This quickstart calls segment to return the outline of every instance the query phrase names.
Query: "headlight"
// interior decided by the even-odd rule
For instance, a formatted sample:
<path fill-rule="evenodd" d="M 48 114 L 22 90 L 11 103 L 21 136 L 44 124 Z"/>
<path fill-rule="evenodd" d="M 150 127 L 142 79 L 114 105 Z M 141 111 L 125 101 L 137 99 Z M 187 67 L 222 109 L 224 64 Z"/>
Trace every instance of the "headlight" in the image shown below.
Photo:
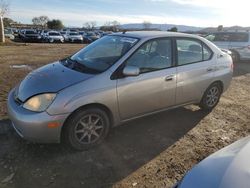
<path fill-rule="evenodd" d="M 53 101 L 55 99 L 56 95 L 57 94 L 51 93 L 45 93 L 47 94 L 43 94 L 35 96 L 31 98 L 27 101 L 24 103 L 23 107 L 26 109 L 37 112 L 41 112 L 46 110 Z"/>

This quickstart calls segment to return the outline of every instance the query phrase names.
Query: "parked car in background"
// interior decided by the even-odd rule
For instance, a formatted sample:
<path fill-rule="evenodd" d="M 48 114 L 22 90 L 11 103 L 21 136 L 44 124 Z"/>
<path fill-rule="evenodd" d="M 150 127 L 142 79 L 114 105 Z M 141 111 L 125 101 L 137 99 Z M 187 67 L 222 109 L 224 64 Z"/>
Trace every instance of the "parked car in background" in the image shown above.
<path fill-rule="evenodd" d="M 4 35 L 5 37 L 11 39 L 9 40 L 14 40 L 15 38 L 14 34 L 11 29 L 4 29 Z"/>
<path fill-rule="evenodd" d="M 249 162 L 250 154 L 250 137 L 246 137 L 218 151 L 202 161 L 186 174 L 184 178 L 177 184 L 172 188 L 248 188 L 250 184 L 249 174 L 250 166 L 250 160 Z"/>
<path fill-rule="evenodd" d="M 216 32 L 218 33 L 213 33 L 206 36 L 206 40 L 207 39 L 211 41 L 220 48 L 230 50 L 232 53 L 232 57 L 235 62 L 242 60 L 250 60 L 250 33 L 248 32 Z"/>
<path fill-rule="evenodd" d="M 47 33 L 47 37 L 46 35 L 45 41 L 51 43 L 58 42 L 63 43 L 64 42 L 64 38 L 59 32 L 55 31 L 50 31 Z"/>
<path fill-rule="evenodd" d="M 78 33 L 83 36 L 87 34 L 86 33 L 85 31 L 79 31 Z"/>
<path fill-rule="evenodd" d="M 20 33 L 20 37 L 22 41 L 27 42 L 39 42 L 41 41 L 41 37 L 40 36 L 37 32 L 36 30 L 30 29 L 24 29 L 26 30 L 22 30 Z"/>
<path fill-rule="evenodd" d="M 86 43 L 90 43 L 93 41 L 87 37 L 87 33 L 84 31 L 79 31 L 79 33 L 83 38 L 83 42 Z"/>
<path fill-rule="evenodd" d="M 106 36 L 89 45 L 70 57 L 42 67 L 28 74 L 24 80 L 8 94 L 8 113 L 15 129 L 20 136 L 31 141 L 50 143 L 65 141 L 74 149 L 83 150 L 99 144 L 107 135 L 111 127 L 116 126 L 130 120 L 165 110 L 189 104 L 199 104 L 200 108 L 210 112 L 218 103 L 222 94 L 229 87 L 233 72 L 232 58 L 207 40 L 197 36 L 179 33 L 163 32 L 130 32 L 126 33 L 119 33 Z"/>
<path fill-rule="evenodd" d="M 100 38 L 101 37 L 97 36 L 94 32 L 87 32 L 86 37 L 88 40 L 89 42 L 90 40 L 90 43 L 95 41 L 96 40 Z"/>
<path fill-rule="evenodd" d="M 47 32 L 48 34 L 49 30 L 41 30 L 39 34 L 40 34 L 40 37 L 42 41 L 45 41 L 47 37 Z"/>
<path fill-rule="evenodd" d="M 106 31 L 108 32 L 103 32 L 102 35 L 102 37 L 113 33 L 112 31 Z"/>
<path fill-rule="evenodd" d="M 60 33 L 63 37 L 65 42 L 66 40 L 67 42 L 67 35 L 66 31 L 60 31 Z"/>
<path fill-rule="evenodd" d="M 83 43 L 83 39 L 82 35 L 81 35 L 77 32 L 71 32 L 67 34 L 67 38 L 66 39 L 67 41 L 72 43 L 76 42 L 79 43 Z"/>

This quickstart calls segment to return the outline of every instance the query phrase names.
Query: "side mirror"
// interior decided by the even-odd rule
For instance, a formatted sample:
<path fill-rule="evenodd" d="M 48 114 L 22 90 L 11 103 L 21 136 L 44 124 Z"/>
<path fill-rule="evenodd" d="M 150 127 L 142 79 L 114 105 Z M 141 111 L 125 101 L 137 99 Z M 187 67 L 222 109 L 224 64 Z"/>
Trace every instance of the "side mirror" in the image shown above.
<path fill-rule="evenodd" d="M 140 69 L 138 67 L 134 66 L 126 66 L 123 70 L 123 75 L 128 76 L 138 76 L 140 73 Z"/>

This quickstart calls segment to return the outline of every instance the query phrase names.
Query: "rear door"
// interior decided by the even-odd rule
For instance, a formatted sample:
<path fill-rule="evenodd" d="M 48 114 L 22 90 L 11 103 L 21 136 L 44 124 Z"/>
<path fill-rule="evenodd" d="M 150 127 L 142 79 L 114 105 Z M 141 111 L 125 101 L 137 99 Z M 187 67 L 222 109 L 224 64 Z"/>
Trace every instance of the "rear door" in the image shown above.
<path fill-rule="evenodd" d="M 214 77 L 215 65 L 214 60 L 212 60 L 213 52 L 204 44 L 199 40 L 187 38 L 176 38 L 177 54 L 177 79 L 176 100 L 176 104 L 178 105 L 193 102 L 198 102 L 201 98 L 204 92 L 211 83 Z"/>
<path fill-rule="evenodd" d="M 147 42 L 143 45 L 125 62 L 127 66 L 135 66 L 140 68 L 140 74 L 135 77 L 127 77 L 121 78 L 117 80 L 117 92 L 119 108 L 120 115 L 122 120 L 128 119 L 148 113 L 163 109 L 167 107 L 175 105 L 176 79 L 176 67 L 173 66 L 172 43 L 172 39 L 155 39 Z"/>

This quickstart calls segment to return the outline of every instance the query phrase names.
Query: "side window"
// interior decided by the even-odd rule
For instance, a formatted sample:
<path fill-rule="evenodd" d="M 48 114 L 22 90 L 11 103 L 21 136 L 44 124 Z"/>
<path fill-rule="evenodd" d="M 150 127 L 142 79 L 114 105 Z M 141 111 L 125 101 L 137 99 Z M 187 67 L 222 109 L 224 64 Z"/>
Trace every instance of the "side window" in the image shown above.
<path fill-rule="evenodd" d="M 203 60 L 206 61 L 210 59 L 212 55 L 212 52 L 207 46 L 203 45 Z"/>
<path fill-rule="evenodd" d="M 152 40 L 148 42 L 147 42 L 138 49 L 127 61 L 127 65 L 133 66 L 137 66 L 140 70 L 141 73 L 164 69 L 164 68 L 168 68 L 172 66 L 172 49 L 171 40 L 169 39 L 155 39 L 157 40 Z"/>
<path fill-rule="evenodd" d="M 203 59 L 202 46 L 201 42 L 195 41 L 196 40 L 182 39 L 177 39 L 177 43 L 178 61 L 178 65 L 183 65 L 192 63 L 202 61 Z"/>

